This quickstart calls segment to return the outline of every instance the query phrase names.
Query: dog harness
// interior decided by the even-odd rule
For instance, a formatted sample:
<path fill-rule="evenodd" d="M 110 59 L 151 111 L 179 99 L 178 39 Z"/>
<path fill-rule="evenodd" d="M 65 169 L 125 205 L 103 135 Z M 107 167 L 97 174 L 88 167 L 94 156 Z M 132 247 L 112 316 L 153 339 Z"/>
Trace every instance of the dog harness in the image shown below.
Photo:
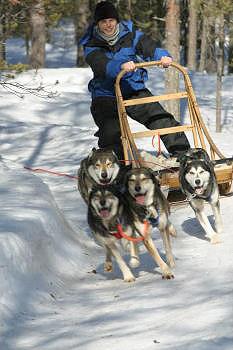
<path fill-rule="evenodd" d="M 117 225 L 117 229 L 118 230 L 109 232 L 112 235 L 118 239 L 122 239 L 123 238 L 129 241 L 131 241 L 135 243 L 142 241 L 146 238 L 148 234 L 149 224 L 148 220 L 144 220 L 144 227 L 143 231 L 144 231 L 142 236 L 138 237 L 133 237 L 129 236 L 125 233 L 124 232 L 121 224 L 119 222 Z"/>

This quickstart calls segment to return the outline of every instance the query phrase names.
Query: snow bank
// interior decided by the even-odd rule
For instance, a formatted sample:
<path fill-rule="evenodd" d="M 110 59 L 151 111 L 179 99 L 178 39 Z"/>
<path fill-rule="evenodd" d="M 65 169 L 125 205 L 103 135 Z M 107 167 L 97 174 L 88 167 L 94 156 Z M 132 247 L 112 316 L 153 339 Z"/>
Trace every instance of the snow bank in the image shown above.
<path fill-rule="evenodd" d="M 56 204 L 48 187 L 39 177 L 27 172 L 8 163 L 0 159 L 0 197 L 1 201 L 0 222 L 0 276 L 1 284 L 0 311 L 5 321 L 12 313 L 17 314 L 21 308 L 25 308 L 25 303 L 30 305 L 33 298 L 40 293 L 43 298 L 50 295 L 56 289 L 81 277 L 87 267 L 85 248 L 78 238 L 78 234 L 74 232 L 64 218 Z"/>

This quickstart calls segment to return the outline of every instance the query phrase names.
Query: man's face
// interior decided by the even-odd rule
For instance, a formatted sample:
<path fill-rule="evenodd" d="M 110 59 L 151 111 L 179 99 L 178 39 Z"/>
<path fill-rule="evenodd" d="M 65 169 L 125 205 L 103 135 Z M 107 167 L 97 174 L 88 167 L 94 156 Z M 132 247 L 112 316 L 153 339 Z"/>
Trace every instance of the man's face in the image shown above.
<path fill-rule="evenodd" d="M 117 24 L 117 20 L 114 18 L 107 18 L 109 19 L 104 19 L 99 21 L 98 23 L 98 27 L 100 31 L 101 32 L 108 36 L 109 36 L 113 35 L 116 29 Z"/>

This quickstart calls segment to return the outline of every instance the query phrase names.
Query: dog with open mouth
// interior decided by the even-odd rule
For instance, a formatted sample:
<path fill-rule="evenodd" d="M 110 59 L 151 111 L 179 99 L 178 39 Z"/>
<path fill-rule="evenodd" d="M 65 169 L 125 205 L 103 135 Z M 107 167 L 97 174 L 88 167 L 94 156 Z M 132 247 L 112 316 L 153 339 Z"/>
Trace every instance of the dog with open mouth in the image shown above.
<path fill-rule="evenodd" d="M 142 232 L 144 222 L 148 221 L 150 224 L 149 228 L 150 232 L 147 238 L 143 242 L 147 249 L 154 259 L 157 264 L 162 270 L 163 278 L 169 279 L 174 277 L 169 267 L 160 256 L 158 251 L 153 242 L 151 235 L 153 225 L 156 224 L 163 240 L 167 261 L 170 267 L 174 267 L 175 263 L 172 253 L 170 235 L 176 236 L 176 232 L 174 227 L 169 220 L 170 209 L 169 208 L 169 204 L 162 192 L 155 174 L 151 169 L 142 167 L 140 168 L 135 168 L 128 171 L 125 178 L 126 196 L 129 206 L 133 213 L 134 219 L 134 224 L 138 232 Z"/>
<path fill-rule="evenodd" d="M 90 196 L 89 195 L 91 191 L 94 186 L 99 185 L 105 186 L 111 184 L 116 183 L 122 167 L 114 151 L 107 149 L 97 149 L 93 148 L 90 154 L 86 158 L 81 161 L 80 167 L 78 171 L 78 189 L 82 197 L 87 204 Z"/>
<path fill-rule="evenodd" d="M 210 159 L 207 152 L 201 148 L 191 148 L 181 156 L 179 160 L 180 164 L 179 177 L 181 188 L 195 213 L 196 217 L 204 230 L 208 239 L 213 245 L 220 242 L 219 234 L 222 232 L 222 220 L 220 212 L 219 191 L 213 164 Z M 204 205 L 206 202 L 211 205 L 215 220 L 215 231 L 212 227 L 204 210 Z"/>
<path fill-rule="evenodd" d="M 127 205 L 121 192 L 114 186 L 95 186 L 90 193 L 88 207 L 88 222 L 95 240 L 106 249 L 106 258 L 104 266 L 104 270 L 107 272 L 111 272 L 113 267 L 112 264 L 112 257 L 115 258 L 123 275 L 124 282 L 131 282 L 135 280 L 135 277 L 121 255 L 118 243 L 121 243 L 124 248 L 129 248 L 131 258 L 129 263 L 131 267 L 137 267 L 139 263 L 137 248 L 133 241 L 127 241 L 119 235 L 118 228 L 119 223 L 128 237 L 134 237 L 133 222 L 133 216 Z"/>

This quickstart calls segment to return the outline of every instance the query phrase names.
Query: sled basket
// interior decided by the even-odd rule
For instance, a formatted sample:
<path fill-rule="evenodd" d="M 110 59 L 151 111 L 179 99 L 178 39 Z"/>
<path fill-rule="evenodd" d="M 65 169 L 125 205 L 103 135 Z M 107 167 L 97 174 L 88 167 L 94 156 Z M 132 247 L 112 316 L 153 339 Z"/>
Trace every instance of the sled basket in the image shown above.
<path fill-rule="evenodd" d="M 121 137 L 124 153 L 125 161 L 126 165 L 132 163 L 132 167 L 150 167 L 142 157 L 136 144 L 135 139 L 149 137 L 159 136 L 171 133 L 184 132 L 192 132 L 193 148 L 202 148 L 207 151 L 213 163 L 216 176 L 220 192 L 223 196 L 230 193 L 233 177 L 233 158 L 225 158 L 213 141 L 207 129 L 201 116 L 200 112 L 192 86 L 191 81 L 184 67 L 176 63 L 172 62 L 170 67 L 179 71 L 183 77 L 185 89 L 179 92 L 136 99 L 123 99 L 120 86 L 120 79 L 127 73 L 124 69 L 118 74 L 115 85 L 117 103 L 121 132 Z M 172 127 L 153 130 L 148 130 L 135 132 L 131 132 L 126 111 L 126 107 L 135 105 L 144 104 L 152 102 L 158 102 L 174 99 L 187 99 L 188 110 L 190 120 L 189 124 Z M 168 187 L 170 192 L 175 191 L 179 191 L 180 187 L 179 180 L 179 162 L 176 166 L 164 169 L 159 174 L 160 184 Z M 150 62 L 144 62 L 135 64 L 136 68 L 155 67 L 161 66 L 161 61 L 152 61 Z"/>

